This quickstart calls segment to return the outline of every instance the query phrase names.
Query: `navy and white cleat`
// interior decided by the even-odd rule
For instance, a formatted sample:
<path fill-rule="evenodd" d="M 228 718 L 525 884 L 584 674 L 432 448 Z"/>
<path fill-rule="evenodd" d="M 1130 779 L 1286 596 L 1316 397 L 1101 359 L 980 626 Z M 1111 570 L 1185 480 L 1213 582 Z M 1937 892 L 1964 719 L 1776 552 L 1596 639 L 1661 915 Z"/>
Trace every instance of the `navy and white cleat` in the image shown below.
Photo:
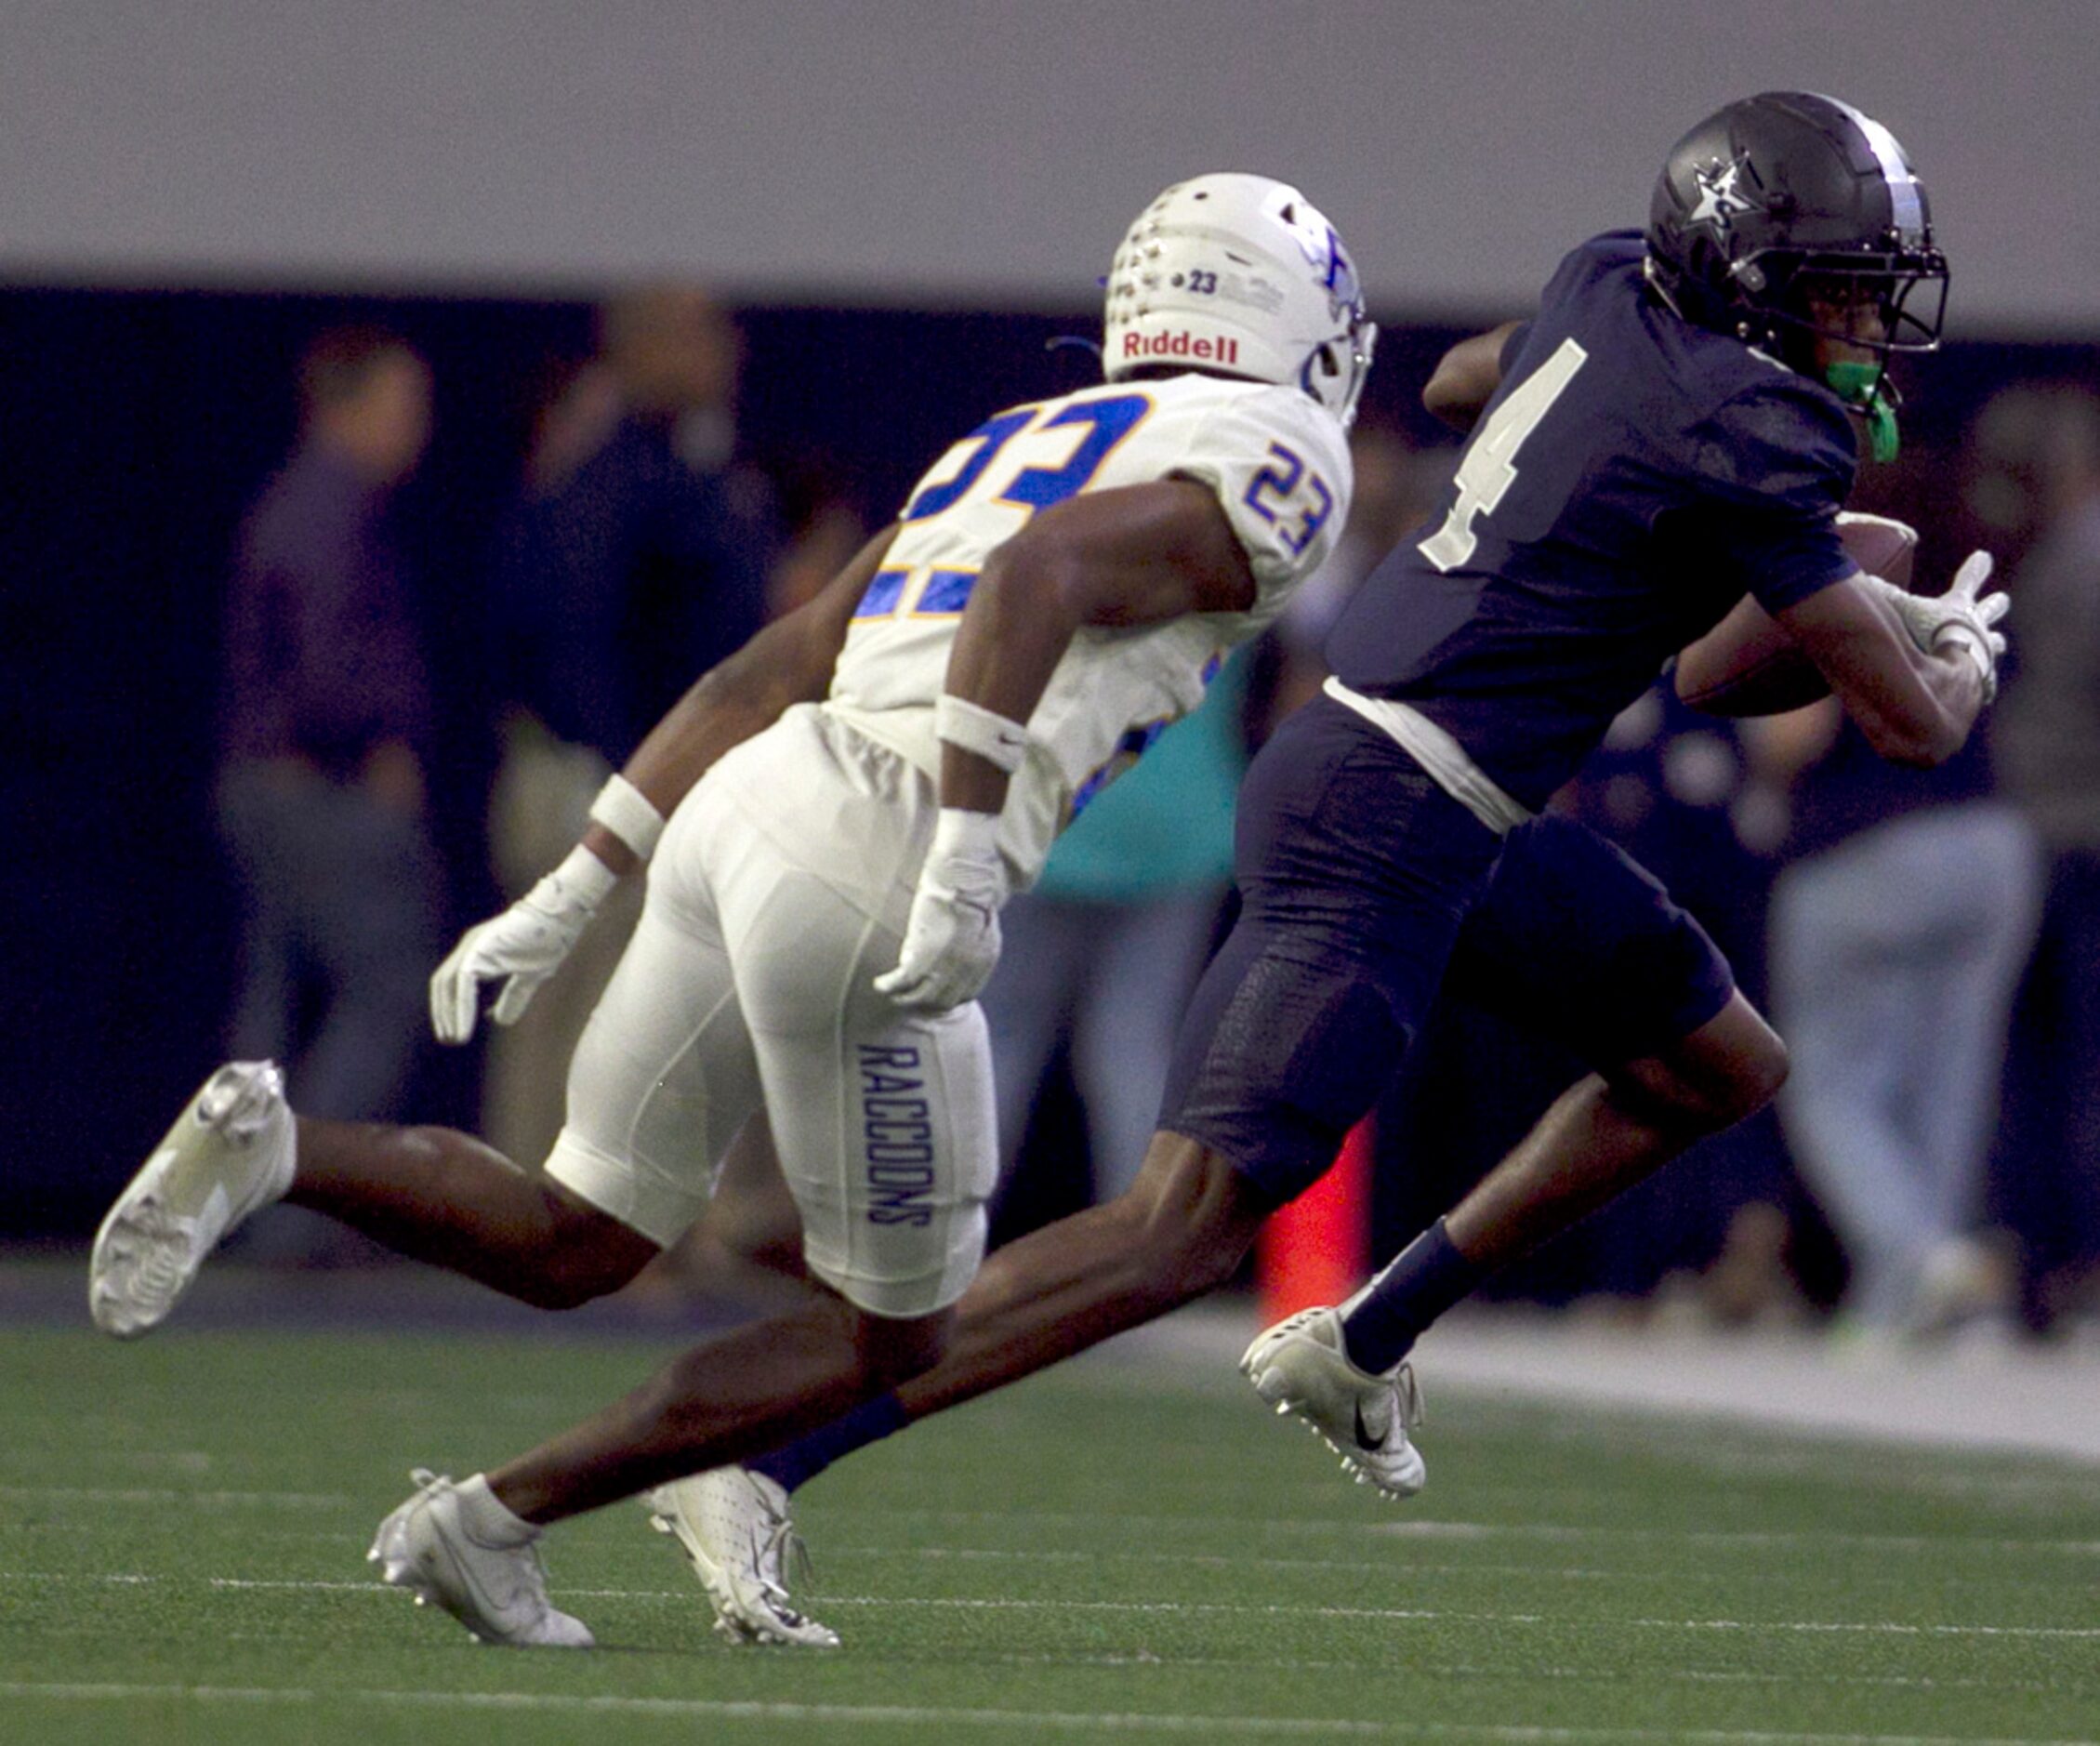
<path fill-rule="evenodd" d="M 1375 1375 L 1360 1369 L 1346 1355 L 1339 1312 L 1328 1306 L 1301 1311 L 1264 1330 L 1248 1347 L 1239 1365 L 1260 1396 L 1280 1415 L 1295 1415 L 1331 1447 L 1359 1483 L 1370 1483 L 1390 1498 L 1410 1498 L 1420 1491 L 1426 1479 L 1425 1462 L 1410 1439 L 1421 1418 L 1420 1398 L 1410 1366 L 1403 1363 L 1388 1375 Z"/>

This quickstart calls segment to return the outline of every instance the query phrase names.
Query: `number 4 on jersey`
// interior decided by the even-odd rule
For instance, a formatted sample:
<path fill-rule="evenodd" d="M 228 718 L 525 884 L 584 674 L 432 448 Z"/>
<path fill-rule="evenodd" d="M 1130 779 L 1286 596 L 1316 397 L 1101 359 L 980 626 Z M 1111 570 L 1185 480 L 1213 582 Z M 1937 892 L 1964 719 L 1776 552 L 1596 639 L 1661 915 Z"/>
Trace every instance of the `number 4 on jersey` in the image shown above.
<path fill-rule="evenodd" d="M 1447 572 L 1466 562 L 1478 544 L 1473 521 L 1494 511 L 1518 476 L 1514 457 L 1587 360 L 1585 349 L 1569 337 L 1493 412 L 1474 436 L 1456 473 L 1457 496 L 1439 532 L 1419 545 L 1420 552 L 1441 572 Z"/>

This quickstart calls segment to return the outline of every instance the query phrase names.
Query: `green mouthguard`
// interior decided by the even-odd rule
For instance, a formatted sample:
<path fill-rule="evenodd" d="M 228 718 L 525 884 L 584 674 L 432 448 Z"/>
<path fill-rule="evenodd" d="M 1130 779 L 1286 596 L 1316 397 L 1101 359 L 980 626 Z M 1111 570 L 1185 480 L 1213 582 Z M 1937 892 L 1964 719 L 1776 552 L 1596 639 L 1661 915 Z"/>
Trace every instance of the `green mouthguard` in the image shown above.
<path fill-rule="evenodd" d="M 1895 403 L 1883 389 L 1884 366 L 1878 362 L 1839 361 L 1826 365 L 1826 381 L 1845 403 L 1863 417 L 1867 429 L 1870 459 L 1882 465 L 1895 460 L 1900 449 Z"/>

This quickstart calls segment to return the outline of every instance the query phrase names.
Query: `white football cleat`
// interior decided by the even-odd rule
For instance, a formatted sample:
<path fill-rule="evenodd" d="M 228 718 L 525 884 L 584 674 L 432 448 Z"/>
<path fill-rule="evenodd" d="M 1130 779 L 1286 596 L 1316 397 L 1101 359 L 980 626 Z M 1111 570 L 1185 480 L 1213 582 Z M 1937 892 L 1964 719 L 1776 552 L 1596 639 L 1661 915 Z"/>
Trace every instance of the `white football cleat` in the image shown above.
<path fill-rule="evenodd" d="M 159 1325 L 192 1284 L 206 1254 L 250 1212 L 281 1197 L 292 1184 L 296 1152 L 294 1118 L 284 1099 L 282 1073 L 270 1061 L 224 1065 L 208 1078 L 117 1200 L 98 1231 L 90 1258 L 90 1312 L 97 1328 L 121 1338 L 138 1337 Z"/>
<path fill-rule="evenodd" d="M 788 1514 L 786 1491 L 772 1478 L 732 1464 L 653 1489 L 642 1498 L 655 1529 L 677 1538 L 715 1607 L 715 1630 L 732 1643 L 836 1647 L 840 1640 L 835 1632 L 792 1608 L 786 1581 L 786 1565 L 807 1558 Z"/>
<path fill-rule="evenodd" d="M 418 1605 L 435 1605 L 449 1613 L 482 1643 L 509 1647 L 592 1647 L 594 1635 L 580 1620 L 555 1608 L 547 1597 L 544 1568 L 537 1550 L 538 1529 L 490 1521 L 490 1511 L 502 1509 L 479 1475 L 460 1484 L 418 1468 L 411 1473 L 418 1491 L 381 1522 L 368 1554 L 389 1584 L 412 1590 Z"/>
<path fill-rule="evenodd" d="M 1239 1365 L 1259 1395 L 1280 1414 L 1295 1414 L 1332 1448 L 1359 1483 L 1371 1483 L 1390 1498 L 1413 1497 L 1425 1484 L 1425 1463 L 1409 1438 L 1421 1418 L 1420 1401 L 1411 1367 L 1404 1363 L 1385 1376 L 1362 1371 L 1347 1356 L 1339 1312 L 1330 1306 L 1301 1311 L 1265 1330 L 1249 1345 Z"/>

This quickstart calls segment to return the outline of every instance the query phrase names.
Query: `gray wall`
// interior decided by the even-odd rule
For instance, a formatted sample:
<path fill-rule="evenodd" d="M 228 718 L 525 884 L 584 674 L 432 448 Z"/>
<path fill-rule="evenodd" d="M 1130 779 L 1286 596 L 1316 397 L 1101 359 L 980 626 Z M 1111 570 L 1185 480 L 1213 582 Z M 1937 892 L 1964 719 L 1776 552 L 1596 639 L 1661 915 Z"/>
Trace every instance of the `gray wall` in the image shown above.
<path fill-rule="evenodd" d="M 697 270 L 745 298 L 1062 304 L 1086 299 L 1124 221 L 1159 184 L 1203 167 L 1251 167 L 1296 180 L 1339 221 L 1382 310 L 1421 314 L 1521 305 L 1564 245 L 1591 230 L 1639 218 L 1662 151 L 1692 121 L 1731 97 L 1777 85 L 1830 90 L 1890 122 L 1925 175 L 1955 271 L 1957 331 L 2100 333 L 2100 222 L 2089 186 L 2100 143 L 2100 7 L 2092 0 L 1443 0 L 1029 1 L 859 0 L 0 0 L 0 278 L 120 283 L 387 283 L 562 290 L 651 269 Z"/>

